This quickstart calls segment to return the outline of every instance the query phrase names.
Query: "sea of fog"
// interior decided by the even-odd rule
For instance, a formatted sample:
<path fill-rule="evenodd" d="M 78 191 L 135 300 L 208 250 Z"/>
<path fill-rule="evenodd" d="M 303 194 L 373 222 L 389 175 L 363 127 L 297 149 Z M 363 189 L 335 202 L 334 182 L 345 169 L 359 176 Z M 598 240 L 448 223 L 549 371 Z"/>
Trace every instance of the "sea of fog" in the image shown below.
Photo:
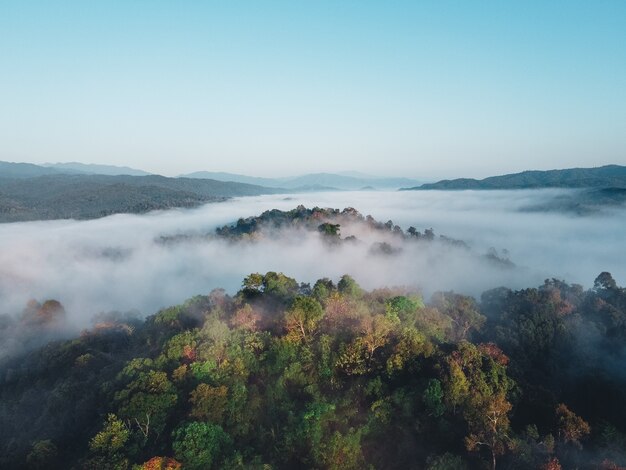
<path fill-rule="evenodd" d="M 139 215 L 116 215 L 92 221 L 54 221 L 0 224 L 0 313 L 17 313 L 31 297 L 41 301 L 52 298 L 62 301 L 75 324 L 86 324 L 98 312 L 136 310 L 148 314 L 219 287 L 232 294 L 239 289 L 243 277 L 252 272 L 280 271 L 302 282 L 312 282 L 321 277 L 337 278 L 344 273 L 350 274 L 366 288 L 394 285 L 418 286 L 427 295 L 437 290 L 452 290 L 477 296 L 484 290 L 503 285 L 514 288 L 538 286 L 547 278 L 555 277 L 589 287 L 600 272 L 609 270 L 620 285 L 626 283 L 626 212 L 606 211 L 592 216 L 522 211 L 560 194 L 559 190 L 519 190 L 512 191 L 333 192 L 236 198 L 226 202 L 209 204 L 193 210 L 175 210 Z M 212 232 L 216 227 L 274 208 L 288 210 L 300 205 L 337 208 L 352 207 L 383 222 L 390 219 L 404 229 L 414 225 L 420 231 L 432 227 L 436 233 L 463 240 L 471 247 L 471 251 L 428 248 L 409 248 L 397 257 L 372 256 L 356 248 L 329 250 L 315 233 L 300 239 L 273 237 L 255 244 L 234 244 L 223 241 L 193 242 L 164 245 L 154 241 L 161 235 Z M 508 250 L 510 259 L 519 267 L 510 271 L 478 260 L 491 247 L 499 251 Z"/>

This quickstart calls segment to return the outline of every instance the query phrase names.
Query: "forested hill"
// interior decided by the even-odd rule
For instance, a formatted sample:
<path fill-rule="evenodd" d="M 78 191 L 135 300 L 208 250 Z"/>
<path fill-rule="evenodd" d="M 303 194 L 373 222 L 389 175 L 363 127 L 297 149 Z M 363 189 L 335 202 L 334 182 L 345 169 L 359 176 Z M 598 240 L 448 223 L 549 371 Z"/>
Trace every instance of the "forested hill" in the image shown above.
<path fill-rule="evenodd" d="M 592 290 L 550 279 L 538 287 L 515 291 L 502 288 L 485 292 L 479 300 L 449 292 L 438 293 L 426 304 L 418 292 L 396 287 L 366 292 L 348 275 L 335 282 L 322 278 L 312 286 L 275 272 L 248 275 L 234 298 L 219 290 L 158 312 L 144 320 L 114 313 L 98 315 L 93 327 L 74 340 L 53 342 L 36 350 L 0 361 L 0 468 L 129 470 L 180 469 L 424 469 L 428 470 L 513 469 L 574 469 L 617 470 L 626 466 L 626 293 L 607 272 L 599 275 Z M 64 329 L 65 313 L 58 301 L 30 302 L 19 318 L 0 316 L 0 332 L 10 339 L 29 335 L 39 338 Z"/>
<path fill-rule="evenodd" d="M 204 233 L 179 233 L 172 235 L 161 235 L 156 242 L 163 244 L 173 244 L 193 241 L 198 242 L 223 239 L 236 243 L 256 242 L 265 239 L 294 236 L 301 242 L 307 234 L 318 235 L 328 249 L 350 246 L 368 247 L 359 253 L 368 256 L 411 256 L 411 248 L 434 246 L 445 249 L 447 253 L 453 248 L 462 251 L 476 260 L 494 267 L 505 269 L 515 268 L 515 264 L 508 258 L 508 253 L 505 249 L 501 254 L 493 248 L 480 255 L 472 251 L 469 245 L 463 241 L 442 235 L 436 236 L 432 228 L 425 229 L 423 233 L 412 226 L 405 231 L 391 220 L 384 223 L 376 220 L 370 215 L 365 216 L 353 208 L 336 209 L 315 207 L 310 209 L 301 205 L 289 211 L 274 209 L 266 211 L 259 215 L 240 219 L 235 223 L 216 228 L 214 232 Z M 356 252 L 352 252 L 350 256 L 356 256 Z"/>
<path fill-rule="evenodd" d="M 406 188 L 402 190 L 424 190 L 433 189 L 448 190 L 471 189 L 505 189 L 550 188 L 626 188 L 626 166 L 611 165 L 594 168 L 580 168 L 544 171 L 526 171 L 519 173 L 490 177 L 480 180 L 465 178 L 450 180 L 444 180 L 415 187 Z"/>
<path fill-rule="evenodd" d="M 118 213 L 142 213 L 154 210 L 181 207 L 196 207 L 207 202 L 223 200 L 228 197 L 279 193 L 281 190 L 240 183 L 228 183 L 219 181 L 183 178 L 170 178 L 156 175 L 144 176 L 134 176 L 122 175 L 115 176 L 75 174 L 55 174 L 35 177 L 10 178 L 0 175 L 0 222 L 7 222 L 54 219 L 90 219 Z"/>

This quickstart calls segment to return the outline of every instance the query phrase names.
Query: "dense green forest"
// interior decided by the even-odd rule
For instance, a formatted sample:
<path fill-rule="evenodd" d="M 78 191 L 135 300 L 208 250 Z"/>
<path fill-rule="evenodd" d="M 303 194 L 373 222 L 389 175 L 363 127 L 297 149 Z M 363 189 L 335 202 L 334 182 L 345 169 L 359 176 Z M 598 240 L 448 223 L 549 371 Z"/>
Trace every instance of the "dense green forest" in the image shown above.
<path fill-rule="evenodd" d="M 142 176 L 85 174 L 57 174 L 59 170 L 31 165 L 26 167 L 28 171 L 24 176 L 15 176 L 10 172 L 5 173 L 0 164 L 0 223 L 39 220 L 66 219 L 92 219 L 120 213 L 141 214 L 155 210 L 164 210 L 174 208 L 195 208 L 207 203 L 223 201 L 230 197 L 280 193 L 282 190 L 238 183 L 186 178 L 171 178 L 155 175 Z M 44 171 L 51 171 L 55 173 L 27 176 L 33 166 Z"/>
<path fill-rule="evenodd" d="M 602 273 L 591 290 L 552 279 L 539 287 L 515 291 L 501 288 L 485 292 L 479 300 L 450 292 L 436 293 L 426 304 L 419 293 L 396 287 L 365 292 L 349 275 L 338 280 L 320 279 L 312 286 L 274 272 L 246 276 L 239 292 L 232 297 L 219 289 L 143 319 L 112 313 L 98 316 L 96 325 L 73 340 L 57 341 L 2 361 L 0 365 L 0 468 L 156 469 L 269 468 L 388 469 L 572 468 L 617 469 L 626 464 L 626 378 L 624 364 L 626 325 L 626 290 L 617 286 L 610 274 Z M 59 302 L 30 303 L 20 320 L 38 333 L 62 321 L 63 309 Z"/>

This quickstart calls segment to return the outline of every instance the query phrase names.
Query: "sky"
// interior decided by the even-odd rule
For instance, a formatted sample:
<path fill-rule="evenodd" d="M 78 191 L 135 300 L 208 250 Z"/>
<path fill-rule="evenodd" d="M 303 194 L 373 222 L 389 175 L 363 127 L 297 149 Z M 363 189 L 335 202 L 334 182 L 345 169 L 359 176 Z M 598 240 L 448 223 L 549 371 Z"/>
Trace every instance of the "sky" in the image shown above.
<path fill-rule="evenodd" d="M 131 166 L 170 176 L 199 170 L 222 171 L 261 176 L 286 176 L 312 172 L 359 171 L 384 176 L 400 175 L 419 178 L 480 177 L 524 170 L 626 164 L 626 2 L 622 0 L 566 1 L 323 1 L 305 2 L 247 1 L 108 1 L 104 2 L 7 0 L 0 2 L 0 160 L 37 163 L 67 161 Z"/>

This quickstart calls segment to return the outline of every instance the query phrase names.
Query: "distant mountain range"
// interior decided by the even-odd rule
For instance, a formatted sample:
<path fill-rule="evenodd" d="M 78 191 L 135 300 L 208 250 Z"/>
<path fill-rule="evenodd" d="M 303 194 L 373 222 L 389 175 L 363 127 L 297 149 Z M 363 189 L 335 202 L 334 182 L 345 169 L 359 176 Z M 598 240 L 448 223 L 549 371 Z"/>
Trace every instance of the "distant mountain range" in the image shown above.
<path fill-rule="evenodd" d="M 526 171 L 519 173 L 490 177 L 480 180 L 465 178 L 449 180 L 444 180 L 434 183 L 424 184 L 414 187 L 403 188 L 403 190 L 458 190 L 471 189 L 475 190 L 498 189 L 560 188 L 626 188 L 626 166 L 612 165 L 592 168 L 579 168 L 542 171 Z"/>
<path fill-rule="evenodd" d="M 611 165 L 595 168 L 580 168 L 545 171 L 530 171 L 481 179 L 463 179 L 447 180 L 416 186 L 417 181 L 409 178 L 380 178 L 353 172 L 341 174 L 321 173 L 285 178 L 264 178 L 217 172 L 198 172 L 174 178 L 148 174 L 144 171 L 126 167 L 73 163 L 39 164 L 0 162 L 0 222 L 58 219 L 91 219 L 117 213 L 142 213 L 153 210 L 180 207 L 196 207 L 205 203 L 232 197 L 307 191 L 396 189 L 412 185 L 404 190 L 518 189 L 537 188 L 587 188 L 586 191 L 561 196 L 540 206 L 530 208 L 526 210 L 546 210 L 571 211 L 582 214 L 592 212 L 602 208 L 626 203 L 626 166 Z"/>
<path fill-rule="evenodd" d="M 117 166 L 94 164 L 86 164 L 75 162 L 70 162 L 66 163 L 48 163 L 41 165 L 45 167 L 55 169 L 62 173 L 82 173 L 87 174 L 110 175 L 114 176 L 119 175 L 142 176 L 150 175 L 151 173 L 142 170 L 121 166 Z"/>
<path fill-rule="evenodd" d="M 67 163 L 48 163 L 40 165 L 25 163 L 4 162 L 0 161 L 0 178 L 28 178 L 46 175 L 75 174 L 123 175 L 140 176 L 151 175 L 147 172 L 127 167 L 121 167 L 108 165 L 88 164 L 84 164 L 75 162 Z"/>
<path fill-rule="evenodd" d="M 222 172 L 199 171 L 178 176 L 182 178 L 205 179 L 226 182 L 241 183 L 274 188 L 280 188 L 291 191 L 314 191 L 376 189 L 386 190 L 417 185 L 420 181 L 410 178 L 378 177 L 357 172 L 327 173 L 315 173 L 292 177 L 270 178 L 258 177 Z M 27 178 L 46 175 L 75 174 L 105 175 L 116 176 L 120 175 L 141 176 L 147 176 L 151 173 L 138 169 L 117 166 L 93 164 L 85 164 L 76 162 L 62 163 L 48 163 L 40 165 L 25 163 L 0 162 L 0 177 L 19 178 Z"/>
<path fill-rule="evenodd" d="M 418 180 L 407 178 L 382 178 L 351 172 L 342 174 L 326 173 L 320 173 L 308 174 L 296 177 L 268 178 L 254 177 L 230 173 L 201 171 L 182 175 L 180 176 L 189 178 L 212 179 L 222 181 L 228 181 L 274 187 L 278 187 L 296 191 L 319 190 L 357 190 L 365 188 L 372 189 L 396 189 L 406 186 L 418 184 Z"/>
<path fill-rule="evenodd" d="M 58 170 L 28 163 L 22 163 L 4 162 L 0 161 L 0 178 L 27 178 L 53 174 L 61 174 Z"/>

